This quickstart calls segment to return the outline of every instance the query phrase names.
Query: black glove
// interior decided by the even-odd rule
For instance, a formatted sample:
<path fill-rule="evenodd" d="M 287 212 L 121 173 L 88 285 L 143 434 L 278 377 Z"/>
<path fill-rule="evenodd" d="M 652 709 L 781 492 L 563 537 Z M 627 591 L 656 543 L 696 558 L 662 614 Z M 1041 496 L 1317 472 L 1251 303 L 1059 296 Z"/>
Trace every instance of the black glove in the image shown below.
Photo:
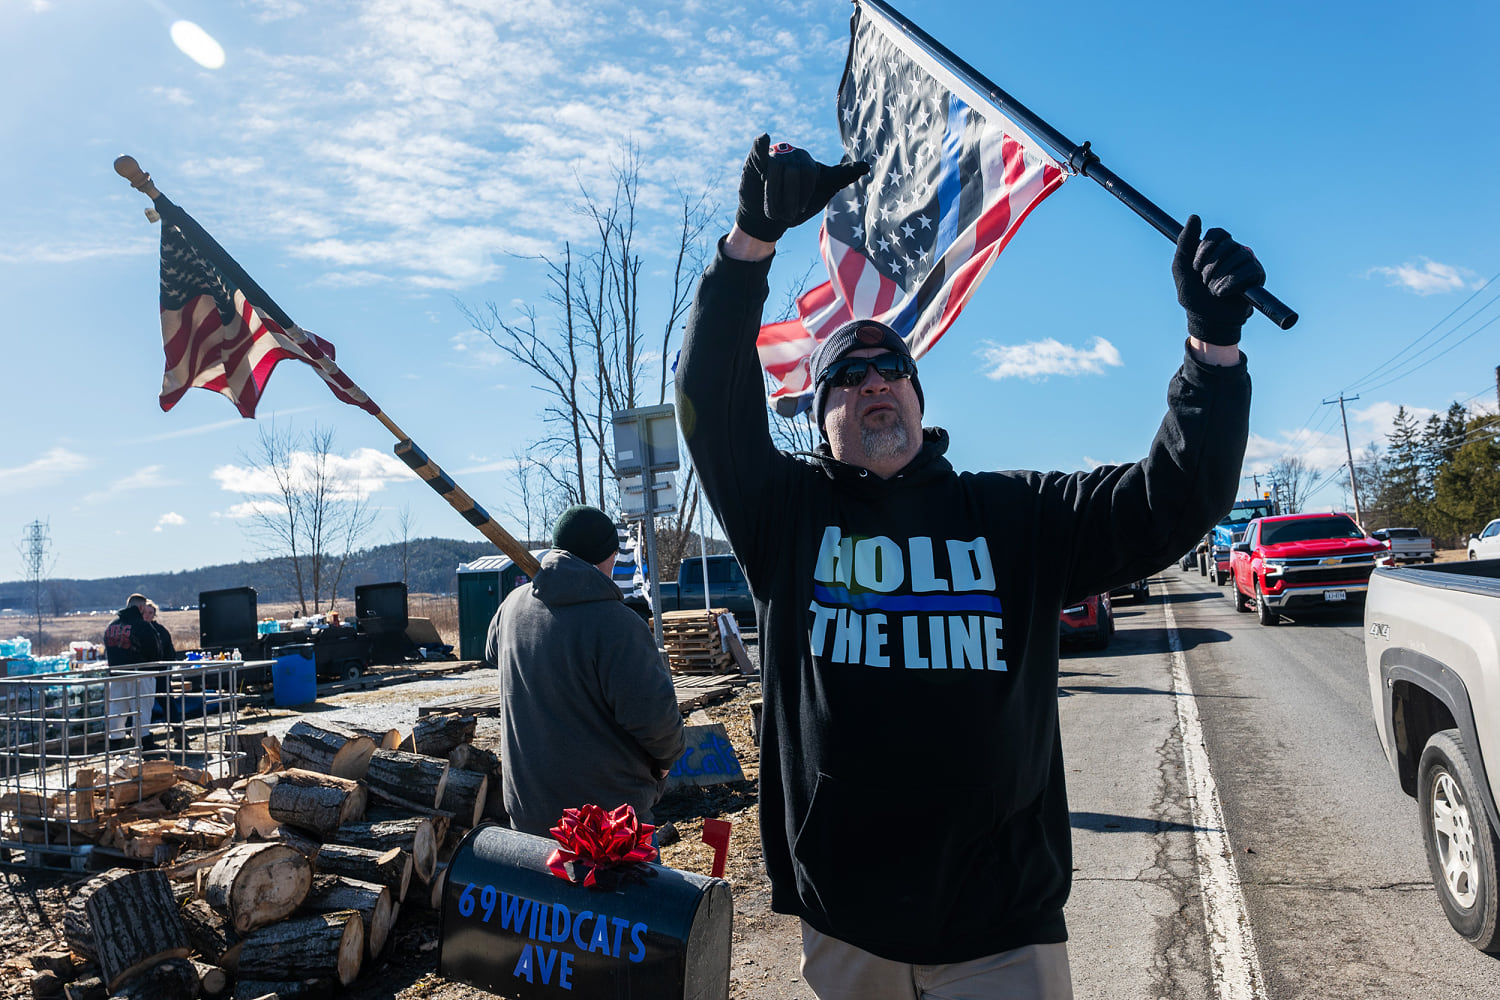
<path fill-rule="evenodd" d="M 762 134 L 755 141 L 745 163 L 740 188 L 736 224 L 740 230 L 757 239 L 774 243 L 791 227 L 796 226 L 822 212 L 834 194 L 869 171 L 869 165 L 861 162 L 826 165 L 817 163 L 805 150 L 781 143 L 772 151 L 767 134 Z"/>
<path fill-rule="evenodd" d="M 1265 284 L 1265 271 L 1250 249 L 1236 242 L 1221 228 L 1210 229 L 1200 240 L 1201 219 L 1193 214 L 1188 219 L 1178 239 L 1172 267 L 1179 303 L 1186 309 L 1189 334 L 1210 344 L 1232 346 L 1239 342 L 1243 325 L 1253 309 L 1243 295 L 1246 289 Z"/>

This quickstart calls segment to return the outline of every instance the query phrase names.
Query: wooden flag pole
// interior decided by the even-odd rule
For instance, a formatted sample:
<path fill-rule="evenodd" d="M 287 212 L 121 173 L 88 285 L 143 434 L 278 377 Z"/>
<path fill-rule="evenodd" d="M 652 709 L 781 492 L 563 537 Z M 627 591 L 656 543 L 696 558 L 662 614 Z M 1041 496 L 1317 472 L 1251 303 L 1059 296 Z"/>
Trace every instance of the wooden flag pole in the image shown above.
<path fill-rule="evenodd" d="M 1102 164 L 1087 142 L 1077 145 L 932 37 L 883 0 L 854 0 L 855 4 L 864 3 L 876 10 L 906 33 L 911 40 L 946 65 L 948 69 L 1024 129 L 1033 133 L 1065 160 L 1074 171 L 1095 181 L 1171 241 L 1176 242 L 1183 228 L 1174 218 Z M 1298 321 L 1298 314 L 1263 287 L 1258 285 L 1242 293 L 1253 307 L 1282 329 L 1289 329 Z"/>
<path fill-rule="evenodd" d="M 461 515 L 512 560 L 528 576 L 534 576 L 539 568 L 537 559 L 431 460 L 379 406 L 375 406 L 375 417 L 398 439 L 393 452 Z M 135 188 L 148 196 L 165 224 L 177 225 L 200 252 L 204 253 L 280 325 L 291 339 L 306 342 L 302 332 L 280 308 L 200 225 L 159 191 L 133 157 L 123 155 L 114 160 L 114 170 Z M 324 359 L 327 367 L 347 380 L 349 376 L 331 359 Z M 350 379 L 349 385 L 359 396 L 369 397 Z"/>

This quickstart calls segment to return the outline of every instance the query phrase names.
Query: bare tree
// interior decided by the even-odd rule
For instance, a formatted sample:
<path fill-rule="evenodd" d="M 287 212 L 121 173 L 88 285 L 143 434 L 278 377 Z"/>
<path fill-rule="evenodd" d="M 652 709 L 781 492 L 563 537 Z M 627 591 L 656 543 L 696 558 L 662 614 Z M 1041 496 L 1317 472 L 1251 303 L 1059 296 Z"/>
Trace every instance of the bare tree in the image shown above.
<path fill-rule="evenodd" d="M 602 201 L 580 185 L 580 211 L 593 231 L 588 248 L 565 242 L 559 257 L 537 257 L 546 267 L 548 320 L 530 303 L 512 320 L 491 300 L 479 308 L 456 302 L 470 325 L 531 374 L 547 401 L 541 413 L 548 432 L 528 448 L 528 472 L 513 481 L 530 524 L 531 507 L 550 509 L 572 503 L 594 503 L 605 509 L 618 508 L 612 441 L 612 413 L 640 405 L 647 392 L 648 341 L 641 319 L 641 305 L 651 271 L 637 243 L 640 172 L 639 151 L 632 145 L 615 171 L 613 195 Z M 714 212 L 704 196 L 679 195 L 669 281 L 662 286 L 665 310 L 661 334 L 661 380 L 655 396 L 664 401 L 673 341 L 690 302 L 693 283 L 703 261 L 703 236 Z"/>
<path fill-rule="evenodd" d="M 1272 465 L 1270 475 L 1282 491 L 1286 506 L 1284 513 L 1300 513 L 1312 489 L 1324 478 L 1324 472 L 1306 463 L 1299 455 L 1289 455 L 1281 458 Z"/>
<path fill-rule="evenodd" d="M 274 422 L 261 425 L 257 450 L 244 456 L 248 465 L 268 481 L 250 516 L 250 530 L 280 556 L 288 587 L 296 594 L 302 614 L 315 613 L 334 603 L 346 564 L 356 545 L 373 524 L 374 515 L 362 490 L 333 465 L 334 431 L 316 427 L 306 434 L 278 429 Z"/>
<path fill-rule="evenodd" d="M 399 547 L 398 551 L 401 568 L 401 578 L 403 583 L 409 586 L 410 552 L 411 531 L 413 524 L 413 516 L 411 507 L 409 503 L 404 503 L 397 512 L 397 525 L 396 540 Z"/>

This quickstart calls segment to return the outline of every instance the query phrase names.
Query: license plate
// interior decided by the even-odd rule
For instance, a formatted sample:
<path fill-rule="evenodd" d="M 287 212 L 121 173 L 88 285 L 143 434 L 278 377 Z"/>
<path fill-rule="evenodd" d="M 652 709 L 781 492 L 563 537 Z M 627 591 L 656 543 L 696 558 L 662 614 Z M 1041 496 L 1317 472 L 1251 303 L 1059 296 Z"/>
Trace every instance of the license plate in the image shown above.
<path fill-rule="evenodd" d="M 1325 591 L 1324 598 L 1326 602 L 1341 602 L 1347 600 L 1347 594 L 1345 590 L 1329 590 Z"/>

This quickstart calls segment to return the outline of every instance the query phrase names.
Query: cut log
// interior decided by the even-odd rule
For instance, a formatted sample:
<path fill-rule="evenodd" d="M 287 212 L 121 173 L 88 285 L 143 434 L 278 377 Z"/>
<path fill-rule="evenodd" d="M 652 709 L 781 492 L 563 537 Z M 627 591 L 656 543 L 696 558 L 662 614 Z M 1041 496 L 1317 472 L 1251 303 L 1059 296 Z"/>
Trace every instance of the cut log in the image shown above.
<path fill-rule="evenodd" d="M 402 735 L 398 729 L 378 730 L 346 724 L 345 728 L 371 739 L 375 742 L 377 749 L 388 750 L 396 749 L 402 741 Z"/>
<path fill-rule="evenodd" d="M 307 857 L 291 847 L 277 843 L 239 845 L 226 854 L 213 868 L 205 882 L 204 893 L 206 901 L 228 917 L 234 930 L 242 936 L 255 929 L 283 919 L 300 906 L 310 889 L 312 869 Z"/>
<path fill-rule="evenodd" d="M 155 964 L 139 972 L 113 989 L 111 1000 L 195 1000 L 199 995 L 200 982 L 197 970 L 193 962 L 184 957 L 176 957 Z"/>
<path fill-rule="evenodd" d="M 308 912 L 321 913 L 350 909 L 359 911 L 364 925 L 367 954 L 372 958 L 378 956 L 384 947 L 396 914 L 392 890 L 387 885 L 360 881 L 337 875 L 317 875 L 303 909 Z"/>
<path fill-rule="evenodd" d="M 471 828 L 479 823 L 486 805 L 489 776 L 479 772 L 456 769 L 449 767 L 447 780 L 444 785 L 440 808 L 445 811 L 453 813 L 456 822 L 464 828 Z"/>
<path fill-rule="evenodd" d="M 201 995 L 212 999 L 220 997 L 227 993 L 229 988 L 229 977 L 226 970 L 218 966 L 198 961 L 193 962 L 198 975 L 201 989 Z"/>
<path fill-rule="evenodd" d="M 97 962 L 92 926 L 85 909 L 88 899 L 102 887 L 115 880 L 130 875 L 131 869 L 115 868 L 106 871 L 83 883 L 70 899 L 64 913 L 64 935 L 66 943 L 73 953 L 89 963 Z"/>
<path fill-rule="evenodd" d="M 355 780 L 299 769 L 291 769 L 281 773 L 280 779 L 272 790 L 268 802 L 269 815 L 278 822 L 307 830 L 321 837 L 331 836 L 341 824 L 360 820 L 363 816 L 366 796 L 363 786 Z"/>
<path fill-rule="evenodd" d="M 129 762 L 116 769 L 111 776 L 108 794 L 108 808 L 116 809 L 138 802 L 154 798 L 173 786 L 178 781 L 172 761 L 152 760 L 143 762 Z"/>
<path fill-rule="evenodd" d="M 439 841 L 433 819 L 429 817 L 408 817 L 403 819 L 349 824 L 340 827 L 333 838 L 344 845 L 383 851 L 396 847 L 408 850 L 412 857 L 414 871 L 424 879 L 430 878 L 436 862 Z"/>
<path fill-rule="evenodd" d="M 364 781 L 373 795 L 386 801 L 418 808 L 438 808 L 447 779 L 449 767 L 446 761 L 403 751 L 389 751 L 377 750 L 372 754 Z"/>
<path fill-rule="evenodd" d="M 232 971 L 236 968 L 241 942 L 241 938 L 224 915 L 202 900 L 192 900 L 182 907 L 180 913 L 189 943 L 195 952 L 208 962 Z"/>
<path fill-rule="evenodd" d="M 418 754 L 447 758 L 450 752 L 461 744 L 472 742 L 477 728 L 477 716 L 454 713 L 433 713 L 418 719 L 411 735 Z"/>
<path fill-rule="evenodd" d="M 76 964 L 70 951 L 48 951 L 36 953 L 29 956 L 29 963 L 36 972 L 49 971 L 54 973 L 64 982 L 72 980 L 76 975 Z"/>
<path fill-rule="evenodd" d="M 170 812 L 181 812 L 193 803 L 209 795 L 209 788 L 190 782 L 180 781 L 162 793 L 161 797 L 163 803 Z"/>
<path fill-rule="evenodd" d="M 163 869 L 169 880 L 176 882 L 185 881 L 194 881 L 199 871 L 205 871 L 212 868 L 234 845 L 230 845 L 211 850 L 185 852 L 170 866 Z"/>
<path fill-rule="evenodd" d="M 67 1000 L 107 1000 L 109 992 L 100 979 L 96 976 L 89 976 L 64 985 L 64 995 Z"/>
<path fill-rule="evenodd" d="M 128 979 L 172 958 L 186 958 L 191 950 L 166 877 L 161 870 L 132 871 L 100 886 L 84 902 L 84 912 L 91 930 L 101 977 L 111 990 L 116 990 Z"/>
<path fill-rule="evenodd" d="M 501 773 L 501 763 L 499 755 L 490 750 L 474 746 L 472 743 L 462 743 L 447 754 L 450 765 L 455 768 L 481 772 L 498 779 Z"/>
<path fill-rule="evenodd" d="M 281 742 L 282 763 L 289 769 L 299 768 L 356 780 L 363 779 L 372 753 L 378 748 L 373 739 L 331 722 L 311 722 L 300 719 L 290 727 Z"/>
<path fill-rule="evenodd" d="M 294 917 L 259 929 L 246 938 L 240 954 L 239 973 L 248 978 L 269 977 L 332 977 L 345 986 L 355 979 L 361 966 L 365 944 L 362 918 L 356 910 L 341 910 L 335 912 Z"/>
<path fill-rule="evenodd" d="M 279 824 L 270 814 L 268 801 L 243 803 L 235 814 L 235 835 L 237 839 L 246 840 L 254 833 L 264 839 L 274 838 Z"/>
<path fill-rule="evenodd" d="M 272 790 L 279 781 L 282 772 L 277 771 L 258 775 L 248 780 L 244 788 L 245 802 L 250 803 L 268 801 Z"/>
<path fill-rule="evenodd" d="M 295 827 L 278 824 L 274 837 L 270 839 L 298 851 L 316 868 L 320 851 L 322 846 L 321 842 L 310 837 Z"/>
<path fill-rule="evenodd" d="M 427 909 L 440 913 L 442 891 L 448 863 L 440 863 L 431 879 L 425 881 L 414 879 L 405 905 L 411 906 L 417 909 Z"/>
<path fill-rule="evenodd" d="M 406 851 L 396 847 L 383 852 L 331 843 L 324 845 L 318 855 L 317 866 L 320 873 L 334 874 L 361 881 L 385 885 L 391 889 L 398 903 L 404 900 L 413 874 L 412 856 Z"/>
<path fill-rule="evenodd" d="M 267 736 L 266 731 L 261 729 L 245 729 L 235 732 L 233 745 L 236 756 L 231 772 L 235 776 L 254 774 L 260 761 L 264 758 L 266 752 L 262 742 Z"/>
<path fill-rule="evenodd" d="M 52 970 L 40 970 L 33 973 L 27 983 L 32 997 L 36 1000 L 47 1000 L 63 996 L 64 986 L 64 979 Z"/>

